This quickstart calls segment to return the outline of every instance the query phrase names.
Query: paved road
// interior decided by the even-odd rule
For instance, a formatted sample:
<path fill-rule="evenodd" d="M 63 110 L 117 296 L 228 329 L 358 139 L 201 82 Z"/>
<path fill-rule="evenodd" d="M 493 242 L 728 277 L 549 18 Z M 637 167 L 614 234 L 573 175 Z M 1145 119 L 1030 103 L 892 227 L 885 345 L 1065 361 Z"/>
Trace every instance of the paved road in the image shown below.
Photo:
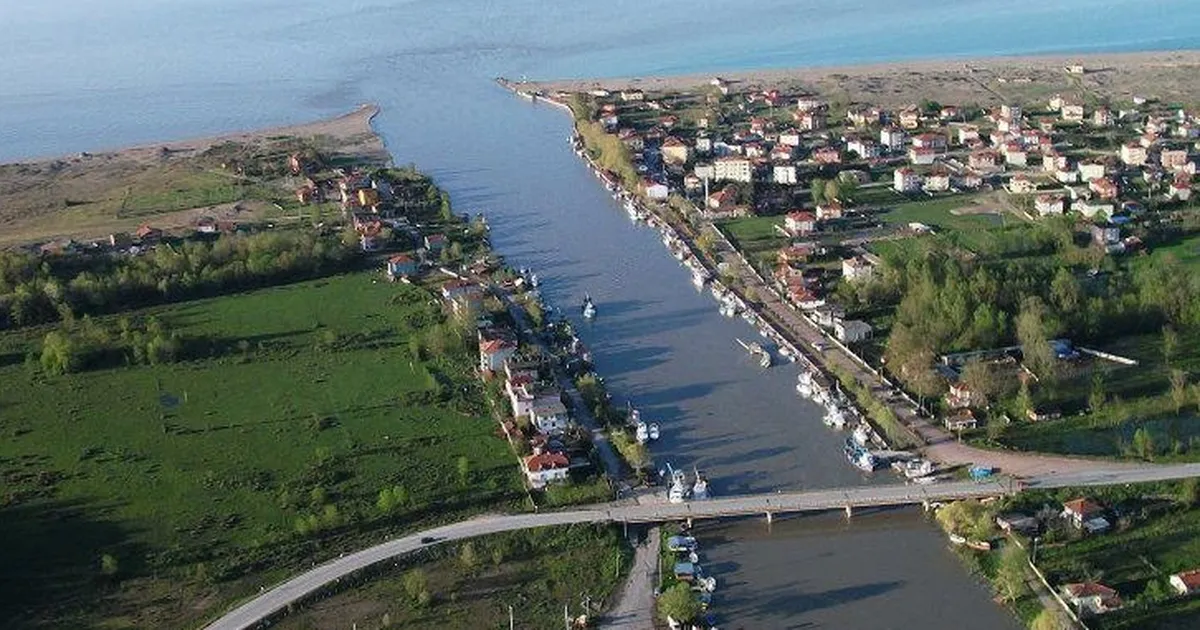
<path fill-rule="evenodd" d="M 958 482 L 925 486 L 899 484 L 785 493 L 738 496 L 691 503 L 607 504 L 571 511 L 482 517 L 437 528 L 389 541 L 362 551 L 339 558 L 297 576 L 245 603 L 208 626 L 206 630 L 240 630 L 251 626 L 322 588 L 367 567 L 439 542 L 470 538 L 494 533 L 555 525 L 616 522 L 642 523 L 678 521 L 682 519 L 816 510 L 841 509 L 846 506 L 895 505 L 1004 494 L 1013 489 L 1005 478 L 981 482 Z M 1028 487 L 1047 487 L 1105 485 L 1186 478 L 1200 476 L 1200 464 L 1145 465 L 1051 475 L 1023 480 Z M 423 544 L 422 539 L 429 536 L 437 540 Z"/>
<path fill-rule="evenodd" d="M 650 529 L 644 542 L 636 547 L 632 566 L 629 575 L 616 602 L 611 611 L 605 614 L 600 625 L 604 630 L 645 630 L 653 627 L 654 598 L 653 593 L 657 580 L 657 568 L 661 542 L 660 530 L 657 526 Z"/>

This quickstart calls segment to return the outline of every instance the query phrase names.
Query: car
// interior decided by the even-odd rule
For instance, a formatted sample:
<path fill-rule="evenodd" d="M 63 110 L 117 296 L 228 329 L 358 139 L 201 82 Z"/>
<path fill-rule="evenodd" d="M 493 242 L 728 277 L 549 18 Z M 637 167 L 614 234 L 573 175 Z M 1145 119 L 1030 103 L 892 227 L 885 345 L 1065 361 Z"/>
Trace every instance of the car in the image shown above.
<path fill-rule="evenodd" d="M 420 540 L 421 544 L 429 544 L 437 542 L 439 540 L 437 537 L 429 536 L 423 536 Z"/>

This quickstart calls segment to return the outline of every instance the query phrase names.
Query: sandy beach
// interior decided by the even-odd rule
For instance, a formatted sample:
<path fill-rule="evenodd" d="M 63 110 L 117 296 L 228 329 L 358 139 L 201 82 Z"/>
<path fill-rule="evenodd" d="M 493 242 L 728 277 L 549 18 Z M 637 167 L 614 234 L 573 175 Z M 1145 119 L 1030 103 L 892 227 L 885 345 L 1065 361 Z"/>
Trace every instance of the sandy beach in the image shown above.
<path fill-rule="evenodd" d="M 990 105 L 1004 101 L 1043 98 L 1055 92 L 1076 93 L 1080 96 L 1120 102 L 1140 96 L 1190 103 L 1200 101 L 1200 82 L 1194 79 L 1200 67 L 1200 50 L 1183 51 L 1006 57 L 911 61 L 867 65 L 810 67 L 658 77 L 534 81 L 529 87 L 549 92 L 636 88 L 648 91 L 679 91 L 706 85 L 716 75 L 733 84 L 737 90 L 774 87 L 805 91 L 843 102 L 864 102 L 893 107 L 928 99 L 946 103 Z M 1067 66 L 1083 65 L 1084 74 L 1068 73 Z"/>

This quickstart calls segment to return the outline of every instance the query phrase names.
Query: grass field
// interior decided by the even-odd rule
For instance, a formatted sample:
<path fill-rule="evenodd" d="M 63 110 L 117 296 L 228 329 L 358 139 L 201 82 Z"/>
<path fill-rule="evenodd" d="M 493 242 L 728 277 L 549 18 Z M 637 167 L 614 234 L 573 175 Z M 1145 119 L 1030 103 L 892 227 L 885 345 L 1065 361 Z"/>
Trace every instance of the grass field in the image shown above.
<path fill-rule="evenodd" d="M 212 615 L 230 600 L 273 581 L 284 570 L 302 566 L 384 532 L 513 505 L 524 497 L 514 458 L 488 417 L 470 371 L 469 355 L 429 336 L 441 314 L 425 290 L 377 281 L 378 275 L 363 272 L 154 310 L 174 330 L 210 341 L 217 357 L 151 368 L 135 366 L 47 378 L 23 360 L 37 345 L 42 331 L 11 332 L 0 336 L 0 465 L 6 491 L 0 531 L 22 543 L 11 548 L 1 576 L 0 616 L 22 627 L 89 627 L 106 618 L 105 627 L 188 627 Z M 398 487 L 396 505 L 386 516 L 376 504 L 381 490 Z M 120 568 L 102 571 L 101 555 L 110 554 Z"/>
<path fill-rule="evenodd" d="M 765 261 L 771 263 L 775 262 L 777 250 L 786 245 L 788 240 L 779 230 L 783 223 L 783 216 L 766 216 L 764 217 L 746 217 L 722 222 L 717 225 L 727 236 L 735 247 L 743 253 L 750 260 L 758 262 Z"/>
<path fill-rule="evenodd" d="M 432 550 L 388 570 L 363 585 L 322 600 L 276 624 L 282 630 L 310 630 L 356 626 L 361 630 L 400 628 L 416 630 L 507 628 L 510 604 L 516 628 L 554 630 L 563 626 L 563 604 L 569 605 L 572 616 L 583 614 L 583 602 L 589 597 L 593 613 L 604 605 L 611 604 L 622 574 L 630 564 L 631 553 L 616 527 L 582 525 L 540 529 L 492 536 Z M 428 595 L 423 598 L 417 584 L 422 582 Z"/>

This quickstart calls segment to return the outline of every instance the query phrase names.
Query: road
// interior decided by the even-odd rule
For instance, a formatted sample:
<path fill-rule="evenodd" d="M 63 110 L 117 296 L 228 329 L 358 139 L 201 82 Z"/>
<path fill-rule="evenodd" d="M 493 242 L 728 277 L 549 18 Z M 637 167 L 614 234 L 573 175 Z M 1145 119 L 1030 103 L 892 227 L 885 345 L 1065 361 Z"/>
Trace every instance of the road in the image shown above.
<path fill-rule="evenodd" d="M 271 589 L 236 608 L 208 626 L 206 630 L 241 630 L 252 626 L 326 586 L 365 568 L 434 544 L 502 532 L 556 525 L 617 522 L 636 523 L 668 522 L 696 518 L 840 509 L 850 506 L 886 506 L 1006 494 L 1014 489 L 1005 479 L 997 479 L 979 483 L 967 481 L 926 486 L 898 484 L 784 493 L 737 496 L 683 504 L 629 502 L 597 505 L 573 511 L 481 517 L 404 536 L 334 560 L 310 570 Z M 1170 465 L 1143 465 L 1049 475 L 1023 480 L 1027 487 L 1049 488 L 1067 486 L 1108 485 L 1187 478 L 1200 476 L 1200 464 L 1174 464 Z"/>
<path fill-rule="evenodd" d="M 632 566 L 629 575 L 615 604 L 609 612 L 604 615 L 600 627 L 606 630 L 644 630 L 653 627 L 654 591 L 657 581 L 657 570 L 661 541 L 660 529 L 656 526 L 649 530 L 643 543 L 636 547 Z"/>

